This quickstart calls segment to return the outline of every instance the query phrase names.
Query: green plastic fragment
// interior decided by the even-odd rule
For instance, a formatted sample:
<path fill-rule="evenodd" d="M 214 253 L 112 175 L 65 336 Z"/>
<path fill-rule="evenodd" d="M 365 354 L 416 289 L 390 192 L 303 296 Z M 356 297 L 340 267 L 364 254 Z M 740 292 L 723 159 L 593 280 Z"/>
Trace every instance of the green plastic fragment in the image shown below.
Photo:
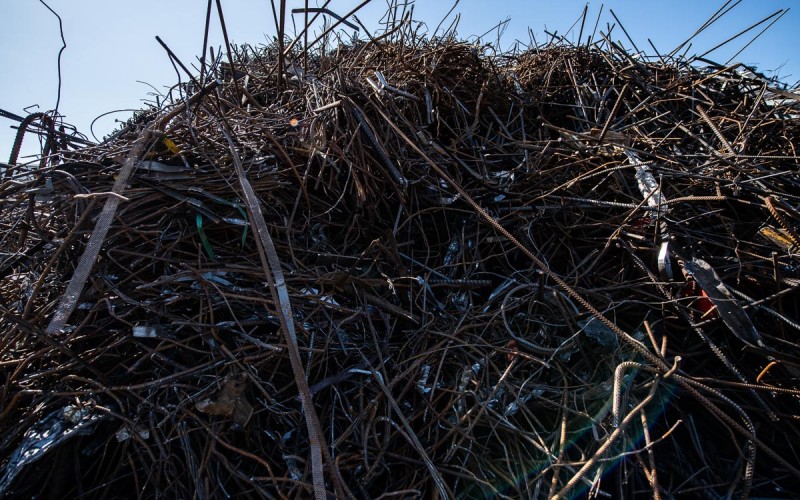
<path fill-rule="evenodd" d="M 203 247 L 208 257 L 214 261 L 215 257 L 213 250 L 209 241 L 205 234 L 203 227 L 203 217 L 199 212 L 196 216 L 196 223 L 198 231 L 201 241 Z"/>

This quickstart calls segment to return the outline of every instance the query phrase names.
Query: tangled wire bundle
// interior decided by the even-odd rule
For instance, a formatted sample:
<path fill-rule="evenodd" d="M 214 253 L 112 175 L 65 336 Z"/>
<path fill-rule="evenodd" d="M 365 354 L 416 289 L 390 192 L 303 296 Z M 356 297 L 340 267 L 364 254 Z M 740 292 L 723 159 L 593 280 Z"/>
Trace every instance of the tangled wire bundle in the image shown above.
<path fill-rule="evenodd" d="M 99 145 L 72 147 L 69 140 L 48 141 L 48 153 L 35 168 L 10 162 L 0 189 L 0 367 L 3 377 L 0 418 L 0 493 L 53 498 L 169 497 L 467 497 L 538 498 L 587 494 L 620 498 L 798 493 L 797 423 L 800 367 L 798 308 L 798 157 L 800 96 L 741 66 L 695 68 L 682 59 L 636 59 L 609 41 L 578 47 L 559 42 L 517 53 L 498 53 L 451 38 L 425 39 L 403 23 L 379 38 L 317 50 L 235 47 Z"/>

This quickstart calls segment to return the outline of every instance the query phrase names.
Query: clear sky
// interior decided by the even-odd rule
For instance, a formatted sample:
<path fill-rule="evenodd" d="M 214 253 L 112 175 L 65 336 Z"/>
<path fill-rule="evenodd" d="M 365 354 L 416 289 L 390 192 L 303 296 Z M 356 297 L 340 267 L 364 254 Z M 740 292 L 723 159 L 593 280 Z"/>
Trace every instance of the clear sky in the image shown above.
<path fill-rule="evenodd" d="M 67 46 L 62 55 L 62 85 L 59 112 L 82 132 L 90 136 L 90 123 L 100 114 L 119 109 L 140 109 L 153 91 L 149 84 L 161 90 L 178 80 L 166 54 L 154 37 L 159 35 L 185 64 L 195 63 L 202 49 L 206 0 L 142 0 L 132 1 L 90 0 L 45 0 L 61 17 Z M 57 98 L 57 58 L 61 45 L 57 18 L 38 0 L 0 0 L 0 108 L 18 114 L 55 108 Z M 792 85 L 800 79 L 800 7 L 795 0 L 742 0 L 730 13 L 694 41 L 689 54 L 701 54 L 776 11 L 792 7 L 789 12 L 734 60 L 757 66 L 762 71 Z M 500 42 L 505 49 L 518 40 L 529 44 L 529 27 L 539 43 L 548 39 L 545 29 L 577 42 L 585 0 L 528 1 L 518 0 L 461 0 L 455 10 L 461 14 L 458 32 L 461 37 L 470 39 L 485 34 L 483 42 L 496 42 L 498 22 L 508 20 Z M 639 49 L 653 54 L 648 38 L 662 54 L 669 52 L 685 40 L 723 4 L 723 0 L 609 0 L 589 3 L 584 38 L 590 33 L 603 5 L 599 28 L 604 31 L 615 22 L 609 11 L 613 10 Z M 270 0 L 222 0 L 228 33 L 233 42 L 266 43 L 275 33 Z M 453 4 L 452 0 L 417 0 L 414 17 L 434 30 Z M 760 31 L 764 24 L 706 56 L 724 64 Z M 388 1 L 374 0 L 357 14 L 364 25 L 376 31 Z M 9 128 L 17 123 L 0 117 L 0 160 L 7 161 L 15 131 Z M 130 111 L 98 118 L 93 129 L 100 138 L 116 127 L 115 119 L 128 119 Z M 359 1 L 333 0 L 329 7 L 341 16 L 353 8 Z M 223 44 L 216 12 L 212 18 L 212 46 Z M 627 47 L 632 47 L 622 30 L 615 28 L 611 38 Z M 27 136 L 23 154 L 38 151 L 34 135 Z M 287 0 L 288 9 L 303 7 L 305 0 Z M 303 22 L 301 14 L 293 17 L 298 26 Z M 291 18 L 287 23 L 289 35 L 293 33 Z"/>

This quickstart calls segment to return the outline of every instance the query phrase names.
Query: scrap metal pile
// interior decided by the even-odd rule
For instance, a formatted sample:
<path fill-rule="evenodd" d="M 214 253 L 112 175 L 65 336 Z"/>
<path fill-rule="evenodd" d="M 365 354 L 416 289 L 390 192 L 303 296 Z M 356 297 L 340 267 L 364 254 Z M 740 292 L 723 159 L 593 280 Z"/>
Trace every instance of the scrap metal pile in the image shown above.
<path fill-rule="evenodd" d="M 0 367 L 3 377 L 0 417 L 0 495 L 67 497 L 357 497 L 472 497 L 535 498 L 589 494 L 614 498 L 737 495 L 779 496 L 798 492 L 800 336 L 798 263 L 800 107 L 798 95 L 743 67 L 694 67 L 679 58 L 646 59 L 631 56 L 609 41 L 579 47 L 559 42 L 511 54 L 446 38 L 426 39 L 403 24 L 377 38 L 321 50 L 239 46 L 204 62 L 204 68 L 101 144 L 78 147 L 38 118 L 49 153 L 33 166 L 10 161 L 0 186 Z"/>

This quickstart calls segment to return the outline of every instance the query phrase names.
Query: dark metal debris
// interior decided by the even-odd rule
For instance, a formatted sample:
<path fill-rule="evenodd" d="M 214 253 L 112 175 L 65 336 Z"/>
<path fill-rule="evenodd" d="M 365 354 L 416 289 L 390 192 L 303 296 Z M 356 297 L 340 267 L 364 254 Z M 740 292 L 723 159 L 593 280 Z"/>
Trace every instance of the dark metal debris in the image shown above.
<path fill-rule="evenodd" d="M 586 494 L 605 497 L 774 496 L 800 494 L 797 451 L 800 377 L 798 266 L 800 103 L 796 93 L 739 65 L 698 67 L 673 54 L 649 58 L 625 52 L 607 37 L 578 47 L 561 41 L 505 54 L 446 36 L 423 38 L 407 18 L 398 18 L 384 33 L 362 41 L 303 43 L 232 47 L 202 62 L 202 70 L 100 144 L 65 139 L 50 115 L 35 116 L 25 124 L 47 144 L 40 162 L 20 164 L 14 151 L 0 184 L 0 431 L 1 491 L 18 496 L 215 498 L 220 497 L 469 497 L 540 498 Z M 64 408 L 88 408 L 103 421 L 65 421 Z M 68 486 L 42 471 L 68 463 Z"/>

